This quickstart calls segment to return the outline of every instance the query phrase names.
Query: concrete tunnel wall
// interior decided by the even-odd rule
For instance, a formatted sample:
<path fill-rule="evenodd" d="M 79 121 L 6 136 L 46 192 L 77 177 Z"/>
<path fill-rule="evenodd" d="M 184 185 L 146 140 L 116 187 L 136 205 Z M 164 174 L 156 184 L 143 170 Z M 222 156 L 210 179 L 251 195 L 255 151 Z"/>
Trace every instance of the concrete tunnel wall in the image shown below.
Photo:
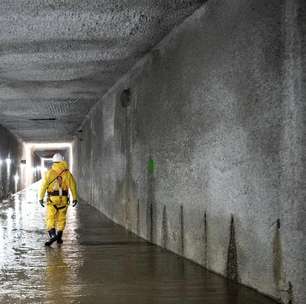
<path fill-rule="evenodd" d="M 16 189 L 15 188 L 15 182 L 14 177 L 17 173 L 21 177 L 20 163 L 23 151 L 22 142 L 15 136 L 5 128 L 0 125 L 0 199 L 7 198 L 9 194 L 14 193 Z M 7 158 L 11 159 L 10 171 L 8 169 L 8 165 L 6 161 Z M 17 190 L 21 189 L 21 180 L 20 178 L 19 183 Z"/>
<path fill-rule="evenodd" d="M 151 53 L 146 56 L 108 92 L 92 110 L 85 121 L 76 143 L 77 170 L 80 196 L 118 223 L 149 240 L 198 263 L 213 271 L 252 287 L 285 303 L 305 303 L 305 253 L 306 149 L 305 106 L 305 63 L 306 2 L 297 0 L 284 1 L 274 0 L 229 1 L 211 0 L 165 38 Z M 128 88 L 131 93 L 130 106 L 122 107 L 120 98 L 123 90 Z"/>

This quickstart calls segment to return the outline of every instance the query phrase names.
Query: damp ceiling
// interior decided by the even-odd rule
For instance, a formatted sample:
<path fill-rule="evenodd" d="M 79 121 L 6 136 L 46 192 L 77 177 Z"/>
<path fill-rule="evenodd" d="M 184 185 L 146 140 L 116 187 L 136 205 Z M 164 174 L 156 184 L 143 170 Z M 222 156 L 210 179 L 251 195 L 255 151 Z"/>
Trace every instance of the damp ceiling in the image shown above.
<path fill-rule="evenodd" d="M 186 1 L 182 0 L 117 0 L 86 1 L 68 0 L 37 1 L 29 0 L 2 0 L 0 6 L 0 123 L 25 141 L 58 141 L 71 140 L 85 116 L 93 105 L 104 95 L 109 88 L 172 29 L 197 9 L 205 0 Z"/>

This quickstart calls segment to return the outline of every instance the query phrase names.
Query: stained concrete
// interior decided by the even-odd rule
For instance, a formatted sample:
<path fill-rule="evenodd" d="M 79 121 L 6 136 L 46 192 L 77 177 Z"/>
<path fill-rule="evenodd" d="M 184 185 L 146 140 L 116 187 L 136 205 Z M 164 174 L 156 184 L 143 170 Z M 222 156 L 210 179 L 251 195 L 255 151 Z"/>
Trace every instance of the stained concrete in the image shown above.
<path fill-rule="evenodd" d="M 21 140 L 17 138 L 10 132 L 5 128 L 0 125 L 0 199 L 7 198 L 10 194 L 14 193 L 22 187 L 21 183 L 21 174 L 20 163 L 23 151 L 23 148 Z M 14 177 L 17 173 L 20 177 L 20 179 L 17 185 L 15 185 Z M 10 164 L 6 161 L 8 158 L 11 160 Z"/>
<path fill-rule="evenodd" d="M 305 1 L 293 0 L 282 1 L 276 0 L 227 1 L 211 0 L 169 35 L 113 87 L 92 110 L 82 126 L 82 133 L 77 137 L 78 173 L 80 185 L 80 195 L 113 220 L 149 240 L 198 263 L 218 273 L 229 277 L 286 303 L 304 304 L 306 300 L 305 287 L 306 260 L 305 223 L 306 178 L 305 173 L 305 51 Z M 120 96 L 127 87 L 131 92 L 131 104 L 127 107 L 122 107 Z M 148 165 L 154 160 L 155 170 L 149 170 Z"/>
<path fill-rule="evenodd" d="M 102 303 L 115 304 L 145 303 L 150 304 L 158 303 L 163 304 L 203 303 L 212 304 L 271 304 L 275 302 L 251 290 L 228 282 L 224 279 L 209 272 L 197 265 L 142 240 L 109 220 L 95 209 L 84 202 L 80 202 L 78 208 L 68 207 L 68 224 L 63 237 L 64 243 L 60 246 L 53 244 L 51 248 L 45 248 L 44 243 L 46 236 L 44 224 L 44 209 L 39 206 L 37 200 L 37 184 L 32 187 L 16 195 L 7 203 L 0 202 L 0 304 L 11 304 L 22 303 L 69 304 L 73 303 L 86 304 L 98 304 Z"/>
<path fill-rule="evenodd" d="M 78 127 L 90 109 L 107 90 L 138 60 L 157 43 L 175 26 L 180 23 L 205 1 L 201 0 L 153 0 L 147 1 L 133 0 L 123 1 L 119 0 L 55 1 L 6 0 L 1 2 L 0 17 L 0 120 L 2 124 L 26 141 L 64 141 L 71 140 Z M 34 121 L 31 119 L 47 119 L 56 117 L 56 121 Z"/>

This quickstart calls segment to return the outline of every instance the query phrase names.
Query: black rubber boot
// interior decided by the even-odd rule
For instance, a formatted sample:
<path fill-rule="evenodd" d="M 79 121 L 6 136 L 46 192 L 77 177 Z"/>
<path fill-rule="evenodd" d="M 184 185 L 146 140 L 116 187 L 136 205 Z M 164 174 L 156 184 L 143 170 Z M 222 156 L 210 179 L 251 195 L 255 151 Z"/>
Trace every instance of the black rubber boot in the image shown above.
<path fill-rule="evenodd" d="M 63 242 L 62 238 L 63 232 L 64 231 L 57 231 L 57 242 L 58 244 L 62 244 Z"/>
<path fill-rule="evenodd" d="M 55 229 L 54 228 L 48 231 L 50 238 L 46 243 L 45 241 L 45 246 L 51 246 L 57 239 L 57 237 Z"/>

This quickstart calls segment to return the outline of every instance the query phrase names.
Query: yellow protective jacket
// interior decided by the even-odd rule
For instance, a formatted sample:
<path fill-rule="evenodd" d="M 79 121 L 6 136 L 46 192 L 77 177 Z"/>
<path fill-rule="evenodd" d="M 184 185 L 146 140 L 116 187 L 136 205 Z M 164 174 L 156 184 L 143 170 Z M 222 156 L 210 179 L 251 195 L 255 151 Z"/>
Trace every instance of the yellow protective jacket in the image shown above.
<path fill-rule="evenodd" d="M 73 176 L 68 169 L 68 165 L 66 161 L 61 161 L 63 162 L 54 163 L 51 169 L 48 171 L 43 179 L 39 193 L 39 199 L 41 200 L 44 198 L 46 190 L 48 193 L 48 204 L 53 204 L 59 206 L 63 206 L 68 203 L 67 194 L 68 190 L 70 189 L 72 196 L 73 200 L 77 200 L 77 188 L 75 180 Z"/>

